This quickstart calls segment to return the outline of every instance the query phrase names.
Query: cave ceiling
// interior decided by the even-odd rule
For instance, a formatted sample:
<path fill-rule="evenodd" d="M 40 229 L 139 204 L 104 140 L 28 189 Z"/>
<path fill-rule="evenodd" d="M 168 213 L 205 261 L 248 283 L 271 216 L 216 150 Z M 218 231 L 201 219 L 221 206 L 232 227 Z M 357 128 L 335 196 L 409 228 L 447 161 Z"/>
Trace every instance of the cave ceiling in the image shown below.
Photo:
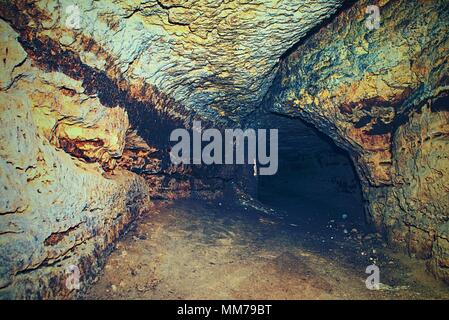
<path fill-rule="evenodd" d="M 202 118 L 227 123 L 236 122 L 259 106 L 275 75 L 280 57 L 312 29 L 333 14 L 342 4 L 343 0 L 323 0 L 319 1 L 305 0 L 240 0 L 236 1 L 186 0 L 112 1 L 80 1 L 74 7 L 71 0 L 31 2 L 23 1 L 11 2 L 9 12 L 20 12 L 22 19 L 13 16 L 8 18 L 8 9 L 2 14 L 5 19 L 16 20 L 16 28 L 32 30 L 33 38 L 49 38 L 62 49 L 78 53 L 82 63 L 106 73 L 112 79 L 136 88 L 148 85 L 174 100 L 186 114 L 193 112 Z"/>

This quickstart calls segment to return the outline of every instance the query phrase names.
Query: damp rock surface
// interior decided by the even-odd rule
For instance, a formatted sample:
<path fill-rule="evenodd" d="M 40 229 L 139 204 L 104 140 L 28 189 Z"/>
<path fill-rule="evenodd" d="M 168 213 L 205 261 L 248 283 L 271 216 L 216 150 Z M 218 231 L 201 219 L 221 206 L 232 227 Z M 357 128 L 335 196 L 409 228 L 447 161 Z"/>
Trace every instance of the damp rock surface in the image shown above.
<path fill-rule="evenodd" d="M 5 69 L 1 76 L 0 103 L 2 127 L 0 133 L 2 141 L 0 148 L 0 259 L 0 298 L 44 299 L 73 297 L 81 293 L 66 283 L 75 269 L 83 279 L 84 291 L 102 267 L 105 257 L 111 252 L 116 241 L 143 211 L 151 210 L 151 198 L 171 199 L 190 196 L 195 193 L 204 198 L 221 196 L 224 180 L 211 168 L 208 173 L 202 171 L 200 180 L 189 168 L 170 166 L 167 151 L 168 134 L 176 122 L 163 117 L 155 111 L 153 101 L 142 102 L 133 99 L 97 71 L 80 62 L 75 55 L 56 47 L 46 47 L 36 38 L 28 39 L 23 29 L 14 30 L 14 24 L 0 19 L 1 58 Z M 47 39 L 46 45 L 53 44 Z M 48 50 L 48 55 L 40 50 Z"/>

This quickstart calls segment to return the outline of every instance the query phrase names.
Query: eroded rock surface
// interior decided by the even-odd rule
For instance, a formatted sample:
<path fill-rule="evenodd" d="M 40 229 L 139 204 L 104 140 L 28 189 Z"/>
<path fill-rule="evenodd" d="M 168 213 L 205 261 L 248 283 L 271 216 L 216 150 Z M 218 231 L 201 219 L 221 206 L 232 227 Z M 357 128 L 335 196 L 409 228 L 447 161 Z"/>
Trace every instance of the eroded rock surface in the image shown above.
<path fill-rule="evenodd" d="M 160 116 L 160 107 L 169 108 L 171 100 L 151 89 L 133 92 L 128 85 L 123 88 L 100 71 L 83 63 L 78 55 L 56 46 L 49 37 L 39 38 L 31 29 L 11 28 L 24 25 L 5 22 L 0 19 L 1 59 L 3 66 L 0 85 L 1 128 L 0 167 L 1 206 L 0 211 L 0 297 L 5 298 L 53 298 L 70 297 L 79 292 L 66 284 L 74 265 L 80 272 L 81 290 L 85 288 L 94 278 L 115 241 L 141 213 L 151 210 L 150 196 L 170 199 L 189 196 L 195 192 L 204 197 L 221 196 L 225 179 L 217 176 L 213 168 L 199 179 L 190 168 L 170 166 L 168 156 L 168 134 L 173 127 L 180 127 L 182 123 Z"/>
<path fill-rule="evenodd" d="M 279 57 L 296 42 L 306 35 L 309 30 L 334 13 L 342 2 L 341 0 L 313 1 L 309 0 L 293 1 L 284 0 L 275 2 L 266 0 L 204 1 L 165 0 L 159 1 L 110 1 L 106 2 L 84 1 L 73 7 L 73 0 L 39 2 L 13 1 L 6 11 L 14 12 L 20 11 L 20 20 L 12 14 L 9 18 L 25 29 L 32 29 L 35 37 L 49 37 L 61 46 L 78 53 L 82 62 L 99 70 L 105 71 L 114 78 L 123 80 L 136 87 L 141 87 L 143 83 L 152 86 L 198 114 L 209 117 L 232 119 L 238 121 L 241 115 L 251 112 L 260 102 L 267 90 L 275 73 Z"/>
<path fill-rule="evenodd" d="M 429 265 L 435 274 L 449 281 L 447 230 L 446 225 L 449 218 L 449 200 L 447 196 L 449 176 L 448 102 L 447 97 L 448 90 L 449 24 L 446 17 L 449 7 L 447 1 L 429 1 L 412 3 L 405 1 L 361 1 L 341 13 L 335 20 L 302 43 L 283 61 L 267 102 L 269 111 L 303 118 L 334 139 L 337 144 L 350 151 L 363 184 L 369 217 L 381 230 L 385 231 L 391 241 L 407 248 L 411 254 L 430 260 Z M 380 29 L 371 29 L 367 27 L 366 7 L 376 3 L 380 9 Z"/>
<path fill-rule="evenodd" d="M 68 268 L 75 265 L 80 272 L 82 286 L 91 281 L 117 237 L 121 234 L 127 225 L 150 206 L 148 186 L 143 178 L 118 168 L 113 176 L 106 176 L 102 166 L 112 166 L 115 159 L 122 154 L 125 143 L 125 132 L 129 125 L 126 111 L 118 108 L 107 108 L 101 105 L 97 98 L 86 95 L 80 83 L 60 73 L 44 72 L 34 66 L 17 40 L 17 35 L 8 24 L 0 20 L 0 31 L 2 42 L 2 59 L 8 73 L 2 73 L 2 89 L 0 93 L 1 140 L 0 155 L 1 202 L 0 213 L 0 296 L 4 298 L 50 298 L 71 296 L 74 288 L 66 285 Z"/>

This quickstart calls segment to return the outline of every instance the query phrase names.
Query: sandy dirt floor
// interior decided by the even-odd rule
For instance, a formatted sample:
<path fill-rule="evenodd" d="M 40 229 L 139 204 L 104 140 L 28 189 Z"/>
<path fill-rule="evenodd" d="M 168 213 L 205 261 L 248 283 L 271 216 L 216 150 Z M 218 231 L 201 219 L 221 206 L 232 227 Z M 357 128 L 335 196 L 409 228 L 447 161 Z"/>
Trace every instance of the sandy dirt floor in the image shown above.
<path fill-rule="evenodd" d="M 449 299 L 449 288 L 425 273 L 423 263 L 391 250 L 375 235 L 362 233 L 341 221 L 332 220 L 319 226 L 291 219 L 281 215 L 266 215 L 246 209 L 226 208 L 220 204 L 208 204 L 197 201 L 179 201 L 172 203 L 156 202 L 153 215 L 142 217 L 117 245 L 116 249 L 110 256 L 102 273 L 87 291 L 85 299 L 431 299 Z M 374 261 L 380 268 L 380 290 L 367 290 L 365 283 L 367 276 L 364 269 Z"/>

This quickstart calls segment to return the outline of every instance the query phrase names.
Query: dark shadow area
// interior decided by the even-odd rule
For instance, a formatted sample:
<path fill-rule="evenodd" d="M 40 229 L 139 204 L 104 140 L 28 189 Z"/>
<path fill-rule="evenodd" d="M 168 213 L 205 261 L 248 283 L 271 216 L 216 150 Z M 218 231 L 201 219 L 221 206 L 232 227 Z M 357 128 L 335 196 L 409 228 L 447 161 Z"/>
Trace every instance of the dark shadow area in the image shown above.
<path fill-rule="evenodd" d="M 279 128 L 279 168 L 277 174 L 270 176 L 259 176 L 258 187 L 258 198 L 262 203 L 286 212 L 290 221 L 302 225 L 306 223 L 312 228 L 317 228 L 321 229 L 333 221 L 345 222 L 348 226 L 346 231 L 350 233 L 353 227 L 361 228 L 365 227 L 365 219 L 362 196 L 359 182 L 348 154 L 343 150 L 337 147 L 330 139 L 299 119 L 295 119 L 273 115 L 270 121 L 272 127 Z"/>

